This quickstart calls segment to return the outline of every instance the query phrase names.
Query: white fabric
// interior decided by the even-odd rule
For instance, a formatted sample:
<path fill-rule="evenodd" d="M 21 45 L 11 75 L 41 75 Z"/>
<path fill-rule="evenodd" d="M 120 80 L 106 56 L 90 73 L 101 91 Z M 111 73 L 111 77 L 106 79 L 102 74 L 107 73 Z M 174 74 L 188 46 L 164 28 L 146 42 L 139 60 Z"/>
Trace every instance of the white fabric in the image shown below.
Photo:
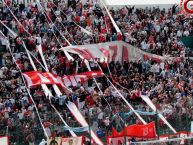
<path fill-rule="evenodd" d="M 84 45 L 70 46 L 61 48 L 64 52 L 68 52 L 78 54 L 79 54 L 81 58 L 81 56 L 78 52 L 73 49 L 76 48 L 77 48 L 85 50 L 86 49 L 96 58 L 100 58 L 101 63 L 104 59 L 104 58 L 108 59 L 107 58 L 100 49 L 103 48 L 105 50 L 109 51 L 110 56 L 109 57 L 109 61 L 111 61 L 114 53 L 115 53 L 114 51 L 110 50 L 110 47 L 114 47 L 117 46 L 117 55 L 115 57 L 115 61 L 119 61 L 122 62 L 122 56 L 123 46 L 127 48 L 128 52 L 128 57 L 130 61 L 137 61 L 143 58 L 143 55 L 147 55 L 149 59 L 154 58 L 156 58 L 161 60 L 168 59 L 168 57 L 165 57 L 152 54 L 142 51 L 142 50 L 122 41 L 115 41 L 113 42 L 100 43 L 96 44 Z"/>

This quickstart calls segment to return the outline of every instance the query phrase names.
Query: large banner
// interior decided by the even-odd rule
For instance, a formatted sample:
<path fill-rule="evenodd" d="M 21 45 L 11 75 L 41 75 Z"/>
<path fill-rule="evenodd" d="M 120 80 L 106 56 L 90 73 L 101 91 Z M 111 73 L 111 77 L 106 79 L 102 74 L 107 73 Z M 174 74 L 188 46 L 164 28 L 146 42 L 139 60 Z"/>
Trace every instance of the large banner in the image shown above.
<path fill-rule="evenodd" d="M 47 72 L 44 73 L 39 71 L 30 71 L 32 72 L 27 72 L 23 73 L 24 76 L 27 83 L 28 87 L 31 87 L 43 84 L 55 84 L 63 86 L 64 85 L 68 87 L 71 86 L 75 86 L 79 83 L 84 83 L 90 79 L 90 78 L 95 77 L 99 77 L 103 75 L 104 74 L 100 71 L 92 71 L 81 73 L 74 75 L 70 75 L 62 77 L 60 77 L 54 74 Z"/>
<path fill-rule="evenodd" d="M 113 127 L 112 131 L 112 137 L 117 137 L 115 138 L 120 137 L 126 136 L 129 137 L 144 138 L 155 138 L 156 136 L 155 126 L 155 122 L 150 122 L 152 123 L 149 123 L 145 125 L 140 125 L 136 124 L 128 126 L 125 127 L 121 132 L 117 132 Z"/>
<path fill-rule="evenodd" d="M 80 137 L 76 137 L 66 138 L 62 138 L 62 145 L 83 145 L 83 138 L 81 135 Z"/>
<path fill-rule="evenodd" d="M 138 140 L 139 139 L 151 139 L 156 138 L 155 123 L 156 122 L 152 122 L 150 123 L 149 123 L 145 125 L 140 125 L 136 124 L 128 126 L 125 127 L 121 132 L 117 132 L 113 127 L 112 130 L 112 136 L 108 136 L 106 137 L 107 141 L 107 144 L 112 145 L 119 145 L 124 143 L 126 138 L 126 141 L 128 145 L 132 142 L 132 138 L 134 138 Z"/>
<path fill-rule="evenodd" d="M 0 137 L 0 145 L 9 145 L 8 137 Z"/>
<path fill-rule="evenodd" d="M 145 56 L 151 59 L 158 61 L 166 59 L 167 57 L 160 56 L 145 52 L 138 48 L 128 44 L 128 43 L 121 41 L 116 41 L 112 42 L 109 42 L 96 44 L 86 45 L 68 46 L 69 47 L 60 48 L 64 51 L 66 51 L 72 53 L 77 54 L 81 57 L 85 59 L 89 60 L 92 58 L 100 58 L 101 62 L 102 61 L 105 59 L 111 61 L 119 61 L 121 62 L 125 60 L 135 61 L 136 60 L 143 59 L 144 57 Z"/>

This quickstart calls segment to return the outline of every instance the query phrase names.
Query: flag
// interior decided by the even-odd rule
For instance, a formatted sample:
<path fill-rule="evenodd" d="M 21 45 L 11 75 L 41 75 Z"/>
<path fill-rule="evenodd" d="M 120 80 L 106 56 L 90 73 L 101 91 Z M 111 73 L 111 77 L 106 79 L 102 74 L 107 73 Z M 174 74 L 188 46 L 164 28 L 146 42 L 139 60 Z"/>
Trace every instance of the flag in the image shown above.
<path fill-rule="evenodd" d="M 155 122 L 151 122 L 151 123 L 144 125 L 136 125 L 138 124 L 134 125 L 128 126 L 125 128 L 126 136 L 141 138 L 155 138 L 156 136 L 155 126 Z"/>
<path fill-rule="evenodd" d="M 81 56 L 85 59 L 87 60 L 91 60 L 92 59 L 92 55 L 91 57 L 89 53 L 86 53 L 88 52 L 83 49 L 75 48 L 72 49 L 75 51 Z"/>
<path fill-rule="evenodd" d="M 23 75 L 27 83 L 28 87 L 31 87 L 43 84 L 56 84 L 62 86 L 77 86 L 78 82 L 79 83 L 83 84 L 84 83 L 93 77 L 99 77 L 103 75 L 104 74 L 100 71 L 92 71 L 81 73 L 74 75 L 70 75 L 62 77 L 60 77 L 54 74 L 47 72 L 43 72 L 45 73 L 38 71 L 30 71 L 32 72 L 27 72 L 23 73 Z"/>
<path fill-rule="evenodd" d="M 124 130 L 120 131 L 122 132 L 117 132 L 115 128 L 112 128 L 112 137 L 123 137 L 124 135 Z"/>
<path fill-rule="evenodd" d="M 122 56 L 122 62 L 130 60 L 129 59 L 128 52 L 128 48 L 124 46 L 123 45 Z"/>
<path fill-rule="evenodd" d="M 152 122 L 144 125 L 140 125 L 136 124 L 130 126 L 126 126 L 119 134 L 113 127 L 112 132 L 112 137 L 122 137 L 126 136 L 129 137 L 144 138 L 155 138 L 156 136 L 155 126 L 155 122 Z"/>
<path fill-rule="evenodd" d="M 56 75 L 49 73 L 50 72 L 43 73 L 39 71 L 30 71 L 32 72 L 27 72 L 23 73 L 23 74 L 29 88 L 30 87 L 35 86 L 43 84 L 55 84 L 62 85 L 61 80 L 61 78 Z"/>
<path fill-rule="evenodd" d="M 117 57 L 118 53 L 118 46 L 116 45 L 112 46 L 109 46 L 109 48 L 112 53 L 112 61 L 115 61 Z"/>
<path fill-rule="evenodd" d="M 100 50 L 105 56 L 106 57 L 108 58 L 109 56 L 109 51 L 103 48 L 99 48 Z"/>
<path fill-rule="evenodd" d="M 103 76 L 103 73 L 100 71 L 87 71 L 89 72 L 80 73 L 75 75 L 71 75 L 63 77 L 64 82 L 65 86 L 75 86 L 79 83 L 83 84 L 84 83 L 86 82 L 93 77 L 98 77 Z"/>

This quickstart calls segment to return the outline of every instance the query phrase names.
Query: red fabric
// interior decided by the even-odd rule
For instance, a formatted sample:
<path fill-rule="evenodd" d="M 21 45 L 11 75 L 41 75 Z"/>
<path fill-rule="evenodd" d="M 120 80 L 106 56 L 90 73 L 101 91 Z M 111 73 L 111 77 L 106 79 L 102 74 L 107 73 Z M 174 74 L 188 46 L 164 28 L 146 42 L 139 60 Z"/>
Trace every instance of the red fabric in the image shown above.
<path fill-rule="evenodd" d="M 101 76 L 104 74 L 100 71 L 92 71 L 76 74 L 78 75 L 71 75 L 63 77 L 60 77 L 54 74 L 48 73 L 50 72 L 43 73 L 39 71 L 30 71 L 32 72 L 27 72 L 23 73 L 24 76 L 27 82 L 28 86 L 29 87 L 36 86 L 42 84 L 56 84 L 61 86 L 66 85 L 66 86 L 73 85 L 77 85 L 78 82 L 83 83 L 87 81 L 91 78 L 95 76 L 95 77 L 100 76 Z"/>
<path fill-rule="evenodd" d="M 127 47 L 123 46 L 122 55 L 122 62 L 130 60 L 129 59 L 128 51 Z"/>
<path fill-rule="evenodd" d="M 99 48 L 102 53 L 108 58 L 109 56 L 109 51 L 103 48 Z"/>
<path fill-rule="evenodd" d="M 117 132 L 116 129 L 112 128 L 112 137 L 120 137 L 124 136 L 124 130 L 120 131 L 122 132 Z"/>
<path fill-rule="evenodd" d="M 66 68 L 70 68 L 70 61 L 66 60 Z"/>
<path fill-rule="evenodd" d="M 94 58 L 94 57 L 90 51 L 88 50 L 90 49 L 84 49 L 84 50 L 87 54 L 88 55 L 92 58 Z"/>
<path fill-rule="evenodd" d="M 145 125 L 137 125 L 137 124 L 125 127 L 120 133 L 116 133 L 118 132 L 114 129 L 112 129 L 112 136 L 115 137 L 121 137 L 125 135 L 125 136 L 130 137 L 145 138 L 155 138 L 156 136 L 155 126 L 155 122 L 150 122 L 152 123 L 149 123 Z"/>
<path fill-rule="evenodd" d="M 110 50 L 113 51 L 112 61 L 115 61 L 116 60 L 118 47 L 117 45 L 113 46 L 109 46 Z"/>
<path fill-rule="evenodd" d="M 155 126 L 155 122 L 151 122 L 151 123 L 144 125 L 135 125 L 127 126 L 126 129 L 126 135 L 131 137 L 146 138 L 154 138 L 156 137 Z"/>
<path fill-rule="evenodd" d="M 83 49 L 77 48 L 73 48 L 74 52 L 75 51 L 85 59 L 88 60 L 92 59 L 92 57 L 87 53 L 88 52 Z"/>

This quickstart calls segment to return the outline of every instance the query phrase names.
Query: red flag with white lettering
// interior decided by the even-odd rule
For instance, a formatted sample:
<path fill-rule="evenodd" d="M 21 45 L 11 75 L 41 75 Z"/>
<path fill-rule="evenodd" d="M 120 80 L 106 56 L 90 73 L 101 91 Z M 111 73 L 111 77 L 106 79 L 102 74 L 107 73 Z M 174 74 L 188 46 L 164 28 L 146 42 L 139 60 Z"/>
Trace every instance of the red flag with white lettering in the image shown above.
<path fill-rule="evenodd" d="M 152 123 L 149 123 L 145 125 L 141 125 L 135 124 L 130 126 L 126 126 L 119 134 L 115 129 L 112 129 L 112 137 L 120 137 L 125 136 L 129 137 L 144 138 L 155 138 L 156 136 L 155 126 L 155 122 L 150 122 Z"/>
<path fill-rule="evenodd" d="M 43 84 L 55 84 L 63 86 L 75 86 L 79 83 L 84 83 L 90 79 L 90 78 L 95 77 L 99 77 L 103 75 L 104 74 L 100 71 L 91 71 L 78 74 L 74 75 L 70 75 L 62 77 L 60 77 L 54 74 L 47 72 L 43 73 L 39 71 L 30 71 L 32 72 L 27 72 L 23 73 L 24 76 L 28 86 L 29 87 L 35 86 Z"/>
<path fill-rule="evenodd" d="M 144 125 L 135 125 L 127 126 L 126 129 L 126 134 L 127 136 L 131 136 L 139 138 L 155 138 L 156 136 L 155 126 L 155 122 L 151 122 L 151 123 Z"/>

